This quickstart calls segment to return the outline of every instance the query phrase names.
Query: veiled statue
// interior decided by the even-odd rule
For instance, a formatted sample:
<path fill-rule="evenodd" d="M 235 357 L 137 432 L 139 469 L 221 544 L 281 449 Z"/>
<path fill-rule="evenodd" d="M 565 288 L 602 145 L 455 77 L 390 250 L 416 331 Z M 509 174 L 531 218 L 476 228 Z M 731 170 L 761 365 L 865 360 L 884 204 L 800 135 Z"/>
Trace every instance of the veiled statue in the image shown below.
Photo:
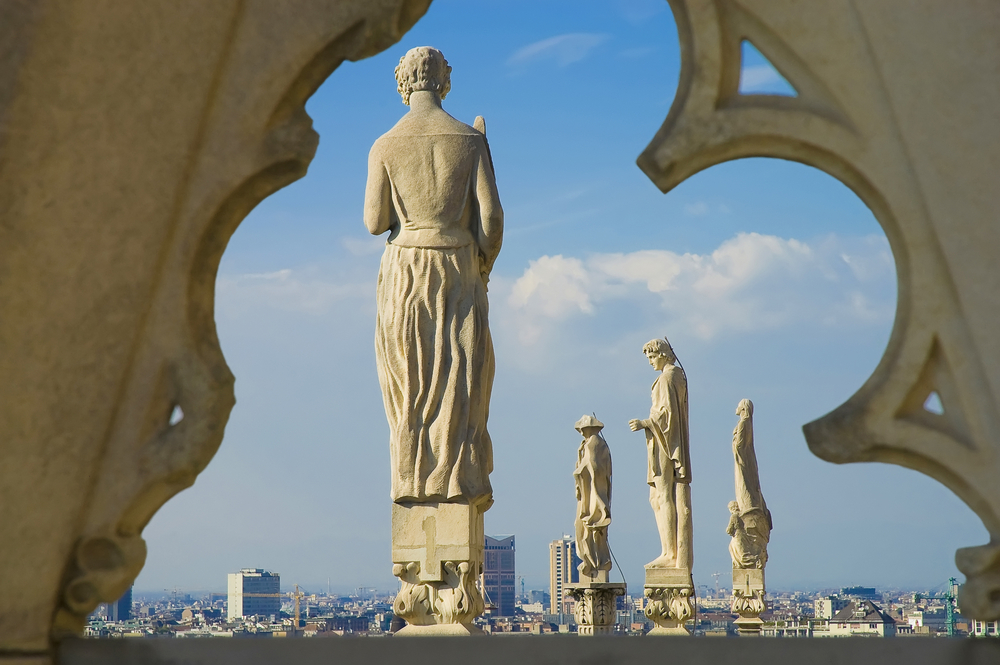
<path fill-rule="evenodd" d="M 650 501 L 654 514 L 661 542 L 661 555 L 648 565 L 654 567 L 690 569 L 693 562 L 692 547 L 693 533 L 691 517 L 691 465 L 690 461 L 687 378 L 683 369 L 678 364 L 673 350 L 667 339 L 655 339 L 644 345 L 643 351 L 652 367 L 661 373 L 651 388 L 651 406 L 649 418 L 629 420 L 631 431 L 645 430 L 648 464 L 647 482 L 650 487 Z"/>
<path fill-rule="evenodd" d="M 576 488 L 577 512 L 575 523 L 576 551 L 581 560 L 578 569 L 582 577 L 594 578 L 602 571 L 609 571 L 613 565 L 608 540 L 608 529 L 611 519 L 612 460 L 609 447 L 600 432 L 605 425 L 594 417 L 585 415 L 574 425 L 583 437 L 578 453 L 577 464 L 573 474 Z"/>
<path fill-rule="evenodd" d="M 491 502 L 492 447 L 487 424 L 494 369 L 494 356 L 488 320 L 487 281 L 501 247 L 503 217 L 482 118 L 473 127 L 456 120 L 440 107 L 450 88 L 450 67 L 439 50 L 421 47 L 408 51 L 396 69 L 397 88 L 410 110 L 392 129 L 377 140 L 370 151 L 364 213 L 365 225 L 374 236 L 389 232 L 378 276 L 375 346 L 379 380 L 390 432 L 391 494 L 395 502 L 467 502 L 485 509 Z"/>
<path fill-rule="evenodd" d="M 750 400 L 744 399 L 739 402 L 736 413 L 740 417 L 733 433 L 733 452 L 735 464 L 735 486 L 736 500 L 730 503 L 731 518 L 727 531 L 733 538 L 730 547 L 734 568 L 763 568 L 767 560 L 767 547 L 772 526 L 771 516 L 761 492 L 758 469 L 754 446 L 753 427 L 753 405 Z"/>

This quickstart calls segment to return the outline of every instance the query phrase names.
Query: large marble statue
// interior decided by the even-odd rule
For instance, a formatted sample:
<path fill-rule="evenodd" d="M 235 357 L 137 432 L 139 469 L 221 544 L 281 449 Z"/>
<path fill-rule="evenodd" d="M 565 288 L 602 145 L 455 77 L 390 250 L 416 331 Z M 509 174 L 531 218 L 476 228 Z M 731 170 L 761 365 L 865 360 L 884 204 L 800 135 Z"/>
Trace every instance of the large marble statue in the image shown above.
<path fill-rule="evenodd" d="M 577 509 L 575 524 L 577 553 L 582 561 L 579 565 L 579 581 L 565 586 L 567 595 L 575 599 L 574 613 L 578 626 L 578 634 L 584 636 L 605 635 L 612 634 L 616 620 L 616 597 L 626 593 L 625 583 L 610 583 L 608 574 L 612 567 L 612 557 L 608 539 L 608 529 L 611 519 L 612 460 L 609 447 L 600 433 L 604 426 L 595 416 L 584 415 L 574 426 L 583 437 L 578 453 L 574 476 L 576 489 Z"/>
<path fill-rule="evenodd" d="M 573 473 L 576 487 L 577 513 L 575 523 L 576 551 L 581 560 L 578 567 L 581 577 L 597 578 L 602 577 L 607 582 L 607 573 L 613 566 L 608 540 L 608 527 L 611 521 L 612 459 L 608 445 L 599 433 L 604 425 L 594 417 L 585 415 L 574 425 L 583 437 L 578 453 L 577 465 Z"/>
<path fill-rule="evenodd" d="M 393 514 L 393 571 L 404 582 L 395 609 L 411 626 L 438 628 L 424 632 L 439 634 L 460 623 L 453 633 L 476 632 L 470 621 L 482 611 L 482 599 L 474 583 L 482 561 L 482 514 L 492 503 L 492 448 L 487 422 L 494 371 L 494 357 L 488 322 L 487 281 L 501 247 L 503 218 L 482 118 L 473 128 L 451 117 L 440 105 L 450 89 L 450 67 L 439 50 L 423 46 L 406 52 L 395 71 L 398 89 L 410 111 L 371 147 L 363 220 L 371 234 L 389 233 L 378 276 L 375 346 L 378 374 L 389 428 Z"/>
<path fill-rule="evenodd" d="M 735 410 L 739 420 L 733 432 L 732 447 L 735 465 L 735 488 L 736 500 L 729 503 L 730 517 L 727 532 L 732 538 L 729 548 L 733 564 L 733 587 L 732 608 L 739 616 L 735 623 L 741 635 L 759 635 L 763 622 L 758 616 L 767 608 L 764 570 L 767 560 L 767 546 L 772 526 L 771 516 L 761 492 L 753 435 L 753 404 L 749 399 L 742 399 Z"/>
<path fill-rule="evenodd" d="M 647 444 L 648 467 L 647 482 L 650 487 L 650 503 L 654 513 L 661 544 L 661 554 L 646 566 L 644 592 L 649 601 L 645 614 L 657 624 L 649 635 L 673 635 L 688 634 L 683 624 L 694 616 L 694 591 L 691 569 L 693 563 L 691 505 L 691 466 L 689 444 L 688 394 L 686 377 L 667 339 L 655 339 L 644 345 L 643 351 L 652 367 L 660 373 L 651 389 L 652 401 L 649 418 L 629 420 L 631 431 L 644 430 Z"/>
<path fill-rule="evenodd" d="M 652 367 L 661 373 L 652 386 L 652 403 L 649 419 L 630 419 L 629 424 L 631 431 L 645 430 L 648 458 L 647 482 L 650 486 L 650 498 L 661 542 L 661 555 L 648 565 L 656 567 L 676 567 L 690 569 L 692 564 L 691 473 L 689 444 L 687 380 L 683 369 L 677 365 L 677 359 L 667 339 L 658 339 L 648 342 L 642 349 Z"/>
<path fill-rule="evenodd" d="M 744 399 L 739 402 L 736 412 L 740 419 L 734 430 L 732 443 L 735 466 L 735 485 L 736 501 L 730 504 L 731 518 L 727 532 L 734 537 L 734 546 L 740 557 L 733 555 L 733 568 L 763 568 L 767 560 L 767 546 L 772 526 L 770 513 L 761 492 L 753 438 L 753 405 L 750 400 Z"/>

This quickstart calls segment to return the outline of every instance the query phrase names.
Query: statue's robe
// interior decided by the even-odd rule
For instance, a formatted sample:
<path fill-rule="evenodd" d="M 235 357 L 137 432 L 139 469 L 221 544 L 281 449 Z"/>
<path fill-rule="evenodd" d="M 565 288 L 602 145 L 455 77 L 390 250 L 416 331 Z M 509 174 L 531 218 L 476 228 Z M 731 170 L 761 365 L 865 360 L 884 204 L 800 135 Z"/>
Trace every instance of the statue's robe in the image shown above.
<path fill-rule="evenodd" d="M 608 542 L 607 529 L 611 522 L 612 461 L 609 448 L 601 437 L 593 435 L 583 441 L 578 453 L 578 461 L 574 474 L 577 496 L 577 517 L 575 523 L 577 553 L 581 560 L 581 572 L 588 576 L 598 570 L 610 570 L 612 566 L 611 554 Z"/>
<path fill-rule="evenodd" d="M 493 502 L 489 475 L 494 464 L 487 422 L 495 364 L 488 321 L 487 278 L 500 249 L 503 218 L 485 135 L 441 111 L 419 114 L 411 111 L 389 132 L 378 139 L 370 150 L 364 221 L 372 235 L 390 231 L 378 276 L 375 347 L 379 380 L 390 432 L 391 496 L 395 502 L 460 501 L 482 506 Z"/>
<path fill-rule="evenodd" d="M 652 403 L 649 420 L 649 426 L 645 428 L 648 458 L 647 483 L 652 486 L 656 477 L 664 477 L 678 483 L 691 483 L 691 472 L 688 415 L 688 396 L 686 376 L 683 369 L 675 365 L 667 365 L 652 386 L 651 393 Z"/>
<path fill-rule="evenodd" d="M 733 451 L 735 463 L 735 488 L 737 505 L 748 534 L 757 540 L 757 547 L 761 549 L 767 544 L 772 527 L 771 516 L 761 492 L 758 469 L 754 446 L 752 415 L 741 417 L 733 433 Z"/>

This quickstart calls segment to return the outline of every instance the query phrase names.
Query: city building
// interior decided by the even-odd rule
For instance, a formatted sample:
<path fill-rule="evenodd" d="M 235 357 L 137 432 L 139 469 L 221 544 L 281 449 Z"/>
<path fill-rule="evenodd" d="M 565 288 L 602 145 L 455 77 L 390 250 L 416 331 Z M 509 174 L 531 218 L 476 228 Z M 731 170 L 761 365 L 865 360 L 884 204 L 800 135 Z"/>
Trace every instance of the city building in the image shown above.
<path fill-rule="evenodd" d="M 864 600 L 877 601 L 881 601 L 881 595 L 877 593 L 876 588 L 870 587 L 854 586 L 854 587 L 841 588 L 841 596 L 845 597 L 856 598 Z"/>
<path fill-rule="evenodd" d="M 280 575 L 256 568 L 245 568 L 236 573 L 229 573 L 228 578 L 228 596 L 227 615 L 230 620 L 246 616 L 279 616 L 281 606 L 280 585 Z"/>
<path fill-rule="evenodd" d="M 515 586 L 515 537 L 511 535 L 504 538 L 485 536 L 484 561 L 482 580 L 483 589 L 487 598 L 496 608 L 495 616 L 514 616 L 516 595 Z"/>
<path fill-rule="evenodd" d="M 102 603 L 95 612 L 93 616 L 103 616 L 107 621 L 118 622 L 131 620 L 133 617 L 132 611 L 133 593 L 133 587 L 130 587 L 117 601 L 110 603 Z"/>
<path fill-rule="evenodd" d="M 572 536 L 564 535 L 561 539 L 552 541 L 550 545 L 550 601 L 552 614 L 568 614 L 572 601 L 568 602 L 564 596 L 564 585 L 579 582 L 579 572 L 577 567 L 581 562 L 576 553 L 575 542 Z"/>
<path fill-rule="evenodd" d="M 1000 637 L 1000 621 L 986 621 L 974 620 L 970 622 L 971 624 L 971 635 L 978 637 Z"/>
<path fill-rule="evenodd" d="M 869 600 L 858 599 L 852 601 L 829 620 L 829 627 L 828 636 L 833 637 L 863 636 L 882 637 L 890 637 L 895 636 L 896 632 L 895 620 Z M 819 636 L 815 631 L 814 635 Z"/>
<path fill-rule="evenodd" d="M 814 615 L 816 619 L 832 619 L 832 617 L 846 607 L 850 603 L 849 599 L 834 595 L 814 600 Z"/>

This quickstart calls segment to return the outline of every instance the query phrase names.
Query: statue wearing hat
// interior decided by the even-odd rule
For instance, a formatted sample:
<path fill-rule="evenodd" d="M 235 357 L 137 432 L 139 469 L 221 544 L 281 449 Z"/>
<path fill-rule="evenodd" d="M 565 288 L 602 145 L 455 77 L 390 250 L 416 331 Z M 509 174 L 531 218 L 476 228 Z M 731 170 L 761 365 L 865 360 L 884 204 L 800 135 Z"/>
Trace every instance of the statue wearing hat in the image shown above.
<path fill-rule="evenodd" d="M 608 527 L 611 522 L 612 461 L 609 447 L 600 432 L 604 426 L 595 416 L 584 415 L 574 426 L 584 436 L 579 448 L 574 477 L 576 489 L 577 511 L 575 523 L 576 551 L 582 561 L 579 567 L 579 581 L 565 586 L 567 595 L 575 599 L 574 614 L 578 627 L 578 634 L 583 636 L 608 635 L 613 633 L 617 616 L 615 598 L 626 593 L 625 583 L 609 582 L 609 573 L 612 567 L 612 556 L 608 541 Z"/>
<path fill-rule="evenodd" d="M 577 464 L 573 474 L 576 488 L 577 512 L 575 523 L 576 551 L 582 562 L 579 566 L 580 576 L 606 582 L 612 563 L 607 533 L 611 520 L 612 461 L 609 446 L 599 433 L 605 425 L 592 416 L 586 414 L 575 425 L 575 429 L 584 436 L 579 448 Z"/>

